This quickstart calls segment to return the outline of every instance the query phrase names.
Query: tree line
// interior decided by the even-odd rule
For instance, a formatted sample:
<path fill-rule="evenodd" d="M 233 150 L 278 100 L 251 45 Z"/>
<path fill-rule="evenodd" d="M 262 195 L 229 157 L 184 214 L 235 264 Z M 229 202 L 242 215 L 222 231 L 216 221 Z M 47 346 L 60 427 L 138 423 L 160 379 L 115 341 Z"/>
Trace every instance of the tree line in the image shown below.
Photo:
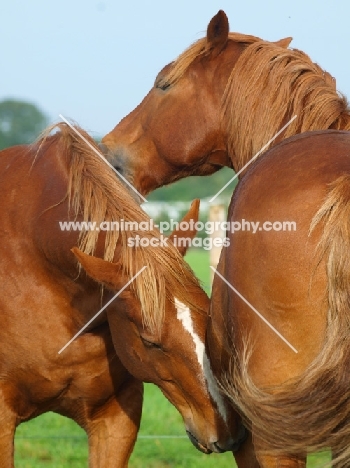
<path fill-rule="evenodd" d="M 0 102 L 0 149 L 20 144 L 28 144 L 33 142 L 38 137 L 41 132 L 48 124 L 48 117 L 34 104 L 27 102 L 14 99 L 6 99 Z"/>

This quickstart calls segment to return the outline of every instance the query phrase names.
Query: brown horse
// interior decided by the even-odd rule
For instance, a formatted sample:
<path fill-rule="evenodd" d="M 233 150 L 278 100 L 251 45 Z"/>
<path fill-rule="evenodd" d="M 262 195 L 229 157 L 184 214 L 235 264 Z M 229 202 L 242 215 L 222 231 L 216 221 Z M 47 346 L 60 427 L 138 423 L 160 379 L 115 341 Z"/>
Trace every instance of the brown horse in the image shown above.
<path fill-rule="evenodd" d="M 301 51 L 288 49 L 290 38 L 273 43 L 252 36 L 229 32 L 228 20 L 224 12 L 220 11 L 209 23 L 206 37 L 195 42 L 172 63 L 163 68 L 157 76 L 154 86 L 139 106 L 121 121 L 102 141 L 104 151 L 109 153 L 114 164 L 144 194 L 186 176 L 211 174 L 224 166 L 232 167 L 238 172 L 260 151 L 293 116 L 297 116 L 273 143 L 295 134 L 311 130 L 334 129 L 350 129 L 350 115 L 346 100 L 337 92 L 335 80 Z"/>
<path fill-rule="evenodd" d="M 344 468 L 349 466 L 350 452 L 350 255 L 350 132 L 330 131 L 310 132 L 290 138 L 271 149 L 251 166 L 236 188 L 229 210 L 229 220 L 239 222 L 243 219 L 258 222 L 260 227 L 255 234 L 248 230 L 229 233 L 230 245 L 223 249 L 213 290 L 211 306 L 211 322 L 208 332 L 218 347 L 211 350 L 211 354 L 218 352 L 234 353 L 233 360 L 222 366 L 221 382 L 232 401 L 245 417 L 253 432 L 257 456 L 262 467 L 305 467 L 306 452 L 332 447 L 335 467 Z M 270 328 L 262 322 L 256 310 L 297 350 L 297 354 Z M 282 232 L 281 221 L 294 221 L 296 229 Z"/>
<path fill-rule="evenodd" d="M 252 36 L 230 33 L 226 15 L 221 10 L 209 23 L 206 37 L 199 40 L 159 73 L 153 88 L 140 105 L 119 123 L 115 129 L 103 138 L 103 148 L 111 157 L 115 166 L 125 174 L 143 194 L 163 185 L 190 175 L 204 175 L 212 173 L 224 166 L 232 167 L 239 173 L 292 117 L 297 116 L 280 136 L 274 140 L 274 144 L 289 136 L 310 130 L 335 129 L 350 130 L 350 114 L 346 99 L 337 92 L 335 80 L 301 51 L 288 49 L 289 39 L 271 43 Z M 220 368 L 229 358 L 222 350 L 222 355 L 212 356 L 214 367 Z"/>
<path fill-rule="evenodd" d="M 142 404 L 142 380 L 156 383 L 182 415 L 189 437 L 198 448 L 205 452 L 232 449 L 232 442 L 225 425 L 226 410 L 215 385 L 203 345 L 207 320 L 208 299 L 190 269 L 172 244 L 155 247 L 129 247 L 129 241 L 138 235 L 151 241 L 163 241 L 156 229 L 142 230 L 151 221 L 117 179 L 113 172 L 67 125 L 60 125 L 58 132 L 42 139 L 34 145 L 9 148 L 1 152 L 0 165 L 1 195 L 1 287 L 0 308 L 2 316 L 0 366 L 0 467 L 13 467 L 13 437 L 17 425 L 42 413 L 51 410 L 71 418 L 84 428 L 89 436 L 90 467 L 125 466 L 135 443 L 140 420 Z M 96 273 L 95 268 L 87 266 L 82 253 L 76 253 L 90 274 L 107 285 L 107 289 L 91 279 L 79 267 L 71 250 L 76 244 L 84 251 L 114 261 L 115 265 L 107 263 Z M 112 291 L 125 285 L 144 266 L 144 270 L 110 306 L 74 341 L 60 353 L 61 348 L 77 333 L 112 296 Z M 61 222 L 96 222 L 97 228 L 83 231 L 62 229 Z M 119 223 L 119 227 L 102 233 L 103 222 Z M 127 231 L 121 227 L 122 221 L 134 224 Z M 199 208 L 194 206 L 191 215 Z"/>

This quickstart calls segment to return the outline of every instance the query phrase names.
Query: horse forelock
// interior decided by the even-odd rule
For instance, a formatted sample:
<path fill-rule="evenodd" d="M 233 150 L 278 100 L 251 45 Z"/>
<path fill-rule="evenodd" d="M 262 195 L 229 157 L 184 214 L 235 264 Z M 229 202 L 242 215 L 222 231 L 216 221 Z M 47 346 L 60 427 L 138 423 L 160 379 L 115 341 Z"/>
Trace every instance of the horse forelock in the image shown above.
<path fill-rule="evenodd" d="M 163 247 L 161 233 L 155 228 L 148 230 L 136 229 L 135 223 L 143 222 L 150 226 L 150 218 L 136 202 L 114 172 L 96 153 L 100 151 L 93 139 L 80 128 L 78 130 L 96 151 L 89 147 L 84 140 L 65 124 L 59 124 L 59 138 L 64 150 L 58 153 L 65 153 L 68 175 L 67 194 L 70 212 L 74 218 L 81 217 L 84 222 L 95 222 L 97 226 L 106 221 L 118 223 L 119 229 L 105 231 L 104 260 L 120 262 L 125 273 L 129 279 L 135 276 L 142 267 L 147 267 L 130 285 L 140 302 L 143 320 L 146 326 L 160 330 L 165 316 L 166 300 L 173 302 L 175 296 L 185 304 L 200 309 L 196 295 L 199 291 L 204 294 L 195 275 L 172 243 L 168 242 Z M 80 231 L 78 247 L 87 254 L 94 254 L 100 232 L 96 230 Z M 158 238 L 160 246 L 154 247 L 132 246 L 127 242 L 137 236 L 148 239 Z M 122 246 L 119 258 L 115 258 L 115 252 L 118 240 Z M 121 221 L 128 223 L 131 229 L 123 230 Z"/>
<path fill-rule="evenodd" d="M 322 130 L 330 128 L 350 130 L 350 110 L 346 99 L 337 92 L 334 78 L 311 60 L 305 53 L 296 49 L 287 49 L 276 44 L 264 41 L 257 41 L 245 48 L 233 68 L 224 93 L 222 111 L 224 124 L 228 137 L 228 146 L 230 154 L 236 157 L 238 166 L 241 167 L 263 148 L 290 119 L 296 114 L 295 120 L 288 126 L 283 135 L 286 138 L 295 134 L 311 130 Z"/>

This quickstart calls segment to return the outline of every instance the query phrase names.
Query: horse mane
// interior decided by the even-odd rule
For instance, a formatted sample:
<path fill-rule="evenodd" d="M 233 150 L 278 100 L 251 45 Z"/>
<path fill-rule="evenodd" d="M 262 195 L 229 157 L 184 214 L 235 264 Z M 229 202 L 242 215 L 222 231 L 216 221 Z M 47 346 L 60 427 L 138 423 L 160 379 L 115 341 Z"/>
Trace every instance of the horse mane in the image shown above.
<path fill-rule="evenodd" d="M 210 53 L 210 47 L 208 47 L 207 38 L 201 38 L 192 44 L 180 54 L 174 62 L 168 72 L 156 80 L 157 85 L 162 86 L 167 86 L 175 84 L 179 80 L 194 61 Z M 257 37 L 239 33 L 229 32 L 229 40 L 247 45 L 261 40 Z"/>
<path fill-rule="evenodd" d="M 223 100 L 223 119 L 228 135 L 228 145 L 229 153 L 235 156 L 240 168 L 246 163 L 295 115 L 297 116 L 284 132 L 283 138 L 306 131 L 331 129 L 350 130 L 350 111 L 346 98 L 336 91 L 336 80 L 318 65 L 312 62 L 308 55 L 298 49 L 287 49 L 272 43 L 261 41 L 252 44 L 245 49 L 237 61 L 229 78 Z"/>
<path fill-rule="evenodd" d="M 195 300 L 200 284 L 191 269 L 171 242 L 157 247 L 129 246 L 128 240 L 135 237 L 163 239 L 158 229 L 147 230 L 137 229 L 135 224 L 145 223 L 150 224 L 150 218 L 136 202 L 128 190 L 111 168 L 95 153 L 100 151 L 95 141 L 79 127 L 74 127 L 90 143 L 91 147 L 67 124 L 60 123 L 47 129 L 43 141 L 54 128 L 60 130 L 53 136 L 58 138 L 57 153 L 65 155 L 68 173 L 67 193 L 69 212 L 75 219 L 79 216 L 84 222 L 94 222 L 98 225 L 103 222 L 118 222 L 119 229 L 105 231 L 104 256 L 105 261 L 120 261 L 124 272 L 130 279 L 144 266 L 148 267 L 130 284 L 141 305 L 142 317 L 145 325 L 160 331 L 164 316 L 166 298 L 174 303 L 174 296 L 186 305 L 201 309 Z M 82 230 L 79 235 L 78 246 L 84 253 L 91 254 L 95 251 L 100 232 L 95 230 Z M 121 245 L 120 258 L 113 259 L 118 241 Z M 121 220 L 130 225 L 131 229 L 125 230 L 121 229 Z"/>
<path fill-rule="evenodd" d="M 254 36 L 237 33 L 229 33 L 228 40 L 243 44 L 243 51 L 231 71 L 222 100 L 222 113 L 223 123 L 228 135 L 228 153 L 234 155 L 239 167 L 243 167 L 293 116 L 297 116 L 284 132 L 282 138 L 286 138 L 295 134 L 308 131 L 329 129 L 350 130 L 350 110 L 346 98 L 336 91 L 336 80 L 318 65 L 312 62 L 308 55 L 299 50 L 282 47 L 280 43 L 268 42 Z M 209 54 L 210 48 L 206 38 L 201 38 L 184 51 L 173 63 L 169 70 L 157 77 L 156 85 L 161 87 L 175 84 L 179 80 L 194 61 Z"/>

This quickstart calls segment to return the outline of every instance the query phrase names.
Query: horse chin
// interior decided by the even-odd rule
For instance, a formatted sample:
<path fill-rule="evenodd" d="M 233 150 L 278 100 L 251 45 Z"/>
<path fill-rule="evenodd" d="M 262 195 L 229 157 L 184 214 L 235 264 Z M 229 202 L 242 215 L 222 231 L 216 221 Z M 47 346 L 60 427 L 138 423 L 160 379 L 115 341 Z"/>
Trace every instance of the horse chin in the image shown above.
<path fill-rule="evenodd" d="M 186 432 L 189 438 L 192 443 L 197 449 L 203 453 L 207 454 L 211 454 L 212 452 L 212 450 L 201 444 L 198 440 L 191 432 L 187 430 Z"/>

